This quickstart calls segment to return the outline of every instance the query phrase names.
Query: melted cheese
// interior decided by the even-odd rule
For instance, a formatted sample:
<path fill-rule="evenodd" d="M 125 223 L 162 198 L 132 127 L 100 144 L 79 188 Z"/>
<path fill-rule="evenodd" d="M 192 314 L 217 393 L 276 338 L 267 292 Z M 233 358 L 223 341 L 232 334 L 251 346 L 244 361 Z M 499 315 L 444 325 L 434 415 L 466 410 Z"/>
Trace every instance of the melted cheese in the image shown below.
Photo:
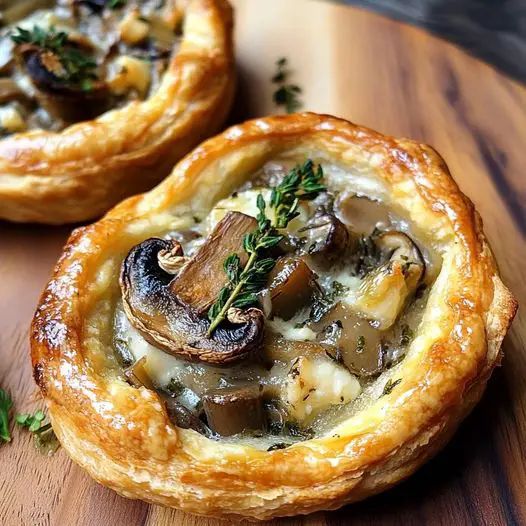
<path fill-rule="evenodd" d="M 315 359 L 300 357 L 293 364 L 289 372 L 284 389 L 283 397 L 288 405 L 290 414 L 299 421 L 305 424 L 314 418 L 317 414 L 333 405 L 345 404 L 355 399 L 361 392 L 360 382 L 344 367 L 325 357 L 319 357 Z"/>

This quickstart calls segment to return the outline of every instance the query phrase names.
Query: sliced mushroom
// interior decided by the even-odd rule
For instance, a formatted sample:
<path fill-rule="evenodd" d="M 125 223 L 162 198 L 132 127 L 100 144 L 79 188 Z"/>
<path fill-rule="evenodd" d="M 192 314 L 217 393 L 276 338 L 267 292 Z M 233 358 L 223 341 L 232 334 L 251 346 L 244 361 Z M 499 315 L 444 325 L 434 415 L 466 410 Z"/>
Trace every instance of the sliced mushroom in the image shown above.
<path fill-rule="evenodd" d="M 422 254 L 410 237 L 401 232 L 392 231 L 383 233 L 377 237 L 376 243 L 380 250 L 388 255 L 391 263 L 399 262 L 402 266 L 402 270 L 409 288 L 414 292 L 417 286 L 422 279 L 425 271 L 425 263 Z"/>
<path fill-rule="evenodd" d="M 262 392 L 262 385 L 254 386 L 235 387 L 218 389 L 206 393 L 203 398 L 203 406 L 209 427 L 221 436 L 229 436 L 249 430 L 261 430 L 265 428 L 265 423 Z"/>
<path fill-rule="evenodd" d="M 418 248 L 406 234 L 399 232 L 387 232 L 377 237 L 376 244 L 388 261 L 375 270 L 366 275 L 360 286 L 352 305 L 362 316 L 375 321 L 380 329 L 385 330 L 392 326 L 402 311 L 409 297 L 413 295 L 425 272 L 425 264 L 422 256 Z"/>
<path fill-rule="evenodd" d="M 278 259 L 268 279 L 272 308 L 272 314 L 285 320 L 292 318 L 296 312 L 310 301 L 316 288 L 316 275 L 302 259 L 297 257 L 283 257 Z"/>
<path fill-rule="evenodd" d="M 244 235 L 257 229 L 257 222 L 253 217 L 237 212 L 229 212 L 216 226 L 210 236 L 180 273 L 170 286 L 171 292 L 185 305 L 192 308 L 197 314 L 204 314 L 217 298 L 219 293 L 228 280 L 223 267 L 224 261 L 229 255 L 234 253 L 238 255 L 243 266 L 247 260 L 246 252 L 242 249 Z"/>
<path fill-rule="evenodd" d="M 327 267 L 343 255 L 350 241 L 350 235 L 346 227 L 337 217 L 330 213 L 323 213 L 314 215 L 300 231 L 306 233 L 305 251 L 314 258 L 320 266 Z"/>
<path fill-rule="evenodd" d="M 319 331 L 319 341 L 325 348 L 327 355 L 337 362 L 342 363 L 354 374 L 362 378 L 374 377 L 381 373 L 386 364 L 386 355 L 384 343 L 387 335 L 379 330 L 369 321 L 356 315 L 353 310 L 344 304 L 339 303 L 318 322 L 313 327 L 314 331 Z"/>
<path fill-rule="evenodd" d="M 206 436 L 211 436 L 210 430 L 199 417 L 177 400 L 176 397 L 165 392 L 159 392 L 161 399 L 164 403 L 169 418 L 173 424 L 182 429 L 192 429 Z"/>
<path fill-rule="evenodd" d="M 53 116 L 66 122 L 74 122 L 94 118 L 109 109 L 111 102 L 111 94 L 105 82 L 95 80 L 87 87 L 72 83 L 61 77 L 62 72 L 60 60 L 50 51 L 42 50 L 35 46 L 29 45 L 22 45 L 20 51 L 24 61 L 27 72 L 33 83 L 38 88 L 37 97 L 41 105 Z"/>
<path fill-rule="evenodd" d="M 215 248 L 201 249 L 176 277 L 161 269 L 157 255 L 164 250 L 173 250 L 178 242 L 151 238 L 133 248 L 123 263 L 120 280 L 126 314 L 131 324 L 142 334 L 145 339 L 168 353 L 182 358 L 211 364 L 224 365 L 243 359 L 259 347 L 263 336 L 264 315 L 260 309 L 251 308 L 243 312 L 243 317 L 238 324 L 227 321 L 220 324 L 211 335 L 206 334 L 211 322 L 199 312 L 215 298 L 209 290 L 225 282 L 225 274 L 218 261 L 223 257 L 215 253 Z M 231 249 L 234 245 L 229 240 L 229 229 L 225 229 L 225 224 L 219 224 L 205 243 L 222 250 L 220 240 Z M 195 258 L 201 263 L 192 269 Z M 220 223 L 229 222 L 232 218 L 226 218 Z M 184 287 L 176 282 L 182 278 Z M 236 227 L 236 235 L 241 234 Z"/>
<path fill-rule="evenodd" d="M 366 235 L 370 235 L 375 228 L 384 229 L 388 227 L 391 223 L 387 207 L 379 201 L 373 200 L 362 196 L 352 195 L 350 196 L 345 194 L 338 201 L 336 205 L 339 216 L 345 223 L 351 226 L 354 232 Z"/>
<path fill-rule="evenodd" d="M 145 368 L 146 362 L 146 357 L 144 356 L 138 360 L 131 366 L 125 369 L 124 373 L 126 377 L 130 384 L 136 387 L 140 387 L 143 386 L 149 389 L 154 389 L 154 386 Z"/>

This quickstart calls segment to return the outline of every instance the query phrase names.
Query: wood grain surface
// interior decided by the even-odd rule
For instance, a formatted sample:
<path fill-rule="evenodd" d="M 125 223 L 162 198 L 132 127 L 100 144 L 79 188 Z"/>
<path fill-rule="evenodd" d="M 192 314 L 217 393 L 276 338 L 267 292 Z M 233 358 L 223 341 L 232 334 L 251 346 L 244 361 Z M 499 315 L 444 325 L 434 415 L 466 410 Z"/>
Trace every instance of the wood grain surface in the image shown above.
<path fill-rule="evenodd" d="M 475 203 L 485 221 L 485 229 L 497 257 L 504 279 L 520 301 L 526 297 L 526 185 L 525 181 L 526 89 L 448 44 L 418 30 L 354 8 L 299 0 L 236 0 L 237 48 L 240 76 L 239 96 L 232 120 L 275 112 L 271 99 L 273 88 L 269 81 L 277 57 L 287 56 L 294 67 L 293 80 L 304 88 L 304 108 L 342 116 L 385 133 L 412 137 L 432 144 L 444 156 L 461 188 Z M 435 459 L 407 481 L 386 494 L 334 512 L 271 522 L 275 525 L 488 525 L 493 526 L 526 524 L 526 319 L 521 309 L 506 340 L 504 365 L 494 374 L 482 402 L 462 426 L 450 445 Z M 41 457 L 34 449 L 28 434 L 14 429 L 12 443 L 0 446 L 0 525 L 115 526 L 213 525 L 219 522 L 122 498 L 92 481 L 60 451 L 52 458 Z M 17 412 L 38 407 L 28 356 L 28 327 L 39 295 L 70 229 L 0 224 L 0 385 L 12 393 Z"/>

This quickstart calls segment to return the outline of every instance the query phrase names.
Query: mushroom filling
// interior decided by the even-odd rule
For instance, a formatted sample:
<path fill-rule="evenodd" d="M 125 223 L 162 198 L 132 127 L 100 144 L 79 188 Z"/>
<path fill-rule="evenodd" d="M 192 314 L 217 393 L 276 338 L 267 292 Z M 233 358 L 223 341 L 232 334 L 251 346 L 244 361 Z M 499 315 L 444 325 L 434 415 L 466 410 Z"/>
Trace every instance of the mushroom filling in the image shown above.
<path fill-rule="evenodd" d="M 397 216 L 386 202 L 353 193 L 338 181 L 338 169 L 306 161 L 296 164 L 287 161 L 266 164 L 250 182 L 206 212 L 189 227 L 144 240 L 130 250 L 122 265 L 120 280 L 122 299 L 115 311 L 114 346 L 126 378 L 133 386 L 157 390 L 174 425 L 192 429 L 212 439 L 248 442 L 269 450 L 286 447 L 299 441 L 326 434 L 368 402 L 391 392 L 403 381 L 396 373 L 416 334 L 427 299 L 427 290 L 437 274 L 437 258 L 413 231 L 409 222 Z"/>
<path fill-rule="evenodd" d="M 125 105 L 128 101 L 145 99 L 156 90 L 180 39 L 182 23 L 182 13 L 171 0 L 12 0 L 2 4 L 0 39 L 0 137 L 32 129 L 59 131 L 72 123 L 94 118 L 108 110 Z"/>

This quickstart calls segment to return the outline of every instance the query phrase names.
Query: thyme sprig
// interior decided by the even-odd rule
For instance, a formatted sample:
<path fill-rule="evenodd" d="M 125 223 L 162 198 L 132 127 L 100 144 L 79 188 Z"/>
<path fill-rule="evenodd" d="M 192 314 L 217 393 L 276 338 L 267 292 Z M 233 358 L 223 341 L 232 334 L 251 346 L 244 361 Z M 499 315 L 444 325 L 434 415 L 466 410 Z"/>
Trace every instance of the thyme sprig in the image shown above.
<path fill-rule="evenodd" d="M 45 413 L 41 410 L 37 410 L 34 414 L 25 413 L 16 415 L 15 420 L 18 425 L 26 428 L 33 434 L 35 446 L 42 454 L 49 455 L 53 454 L 58 448 L 60 445 L 50 422 L 45 424 L 43 423 L 46 417 Z"/>
<path fill-rule="evenodd" d="M 273 95 L 273 101 L 278 106 L 284 106 L 287 113 L 293 113 L 301 108 L 302 104 L 298 97 L 302 92 L 301 88 L 297 85 L 286 82 L 291 71 L 288 68 L 288 62 L 286 58 L 282 57 L 276 61 L 277 70 L 272 78 L 272 82 L 278 86 Z"/>
<path fill-rule="evenodd" d="M 9 429 L 9 412 L 12 407 L 13 403 L 11 398 L 8 393 L 4 390 L 0 388 L 0 440 L 7 442 L 11 440 L 11 437 Z"/>
<path fill-rule="evenodd" d="M 208 317 L 211 322 L 208 332 L 209 336 L 226 317 L 230 308 L 246 309 L 258 302 L 258 294 L 265 285 L 269 273 L 275 265 L 275 258 L 261 256 L 265 251 L 277 245 L 284 237 L 278 230 L 285 228 L 299 214 L 298 207 L 300 200 L 313 200 L 327 188 L 322 184 L 323 172 L 321 165 L 314 167 L 313 161 L 309 159 L 302 165 L 296 165 L 271 192 L 268 208 L 274 211 L 272 219 L 266 215 L 267 204 L 261 193 L 257 196 L 258 213 L 256 230 L 246 234 L 243 240 L 243 248 L 248 257 L 246 264 L 242 265 L 240 257 L 236 254 L 230 254 L 225 260 L 223 266 L 229 281 L 221 290 L 216 301 L 208 311 Z"/>
<path fill-rule="evenodd" d="M 53 26 L 47 31 L 36 24 L 31 31 L 20 27 L 16 27 L 17 33 L 11 34 L 11 38 L 17 45 L 26 44 L 31 44 L 36 46 L 53 54 L 59 60 L 61 67 L 61 71 L 54 70 L 53 73 L 57 78 L 73 83 L 77 83 L 87 90 L 91 89 L 91 80 L 95 80 L 97 77 L 94 71 L 97 66 L 96 62 L 90 57 L 78 49 L 67 45 L 69 42 L 67 33 L 62 31 L 56 31 Z"/>

